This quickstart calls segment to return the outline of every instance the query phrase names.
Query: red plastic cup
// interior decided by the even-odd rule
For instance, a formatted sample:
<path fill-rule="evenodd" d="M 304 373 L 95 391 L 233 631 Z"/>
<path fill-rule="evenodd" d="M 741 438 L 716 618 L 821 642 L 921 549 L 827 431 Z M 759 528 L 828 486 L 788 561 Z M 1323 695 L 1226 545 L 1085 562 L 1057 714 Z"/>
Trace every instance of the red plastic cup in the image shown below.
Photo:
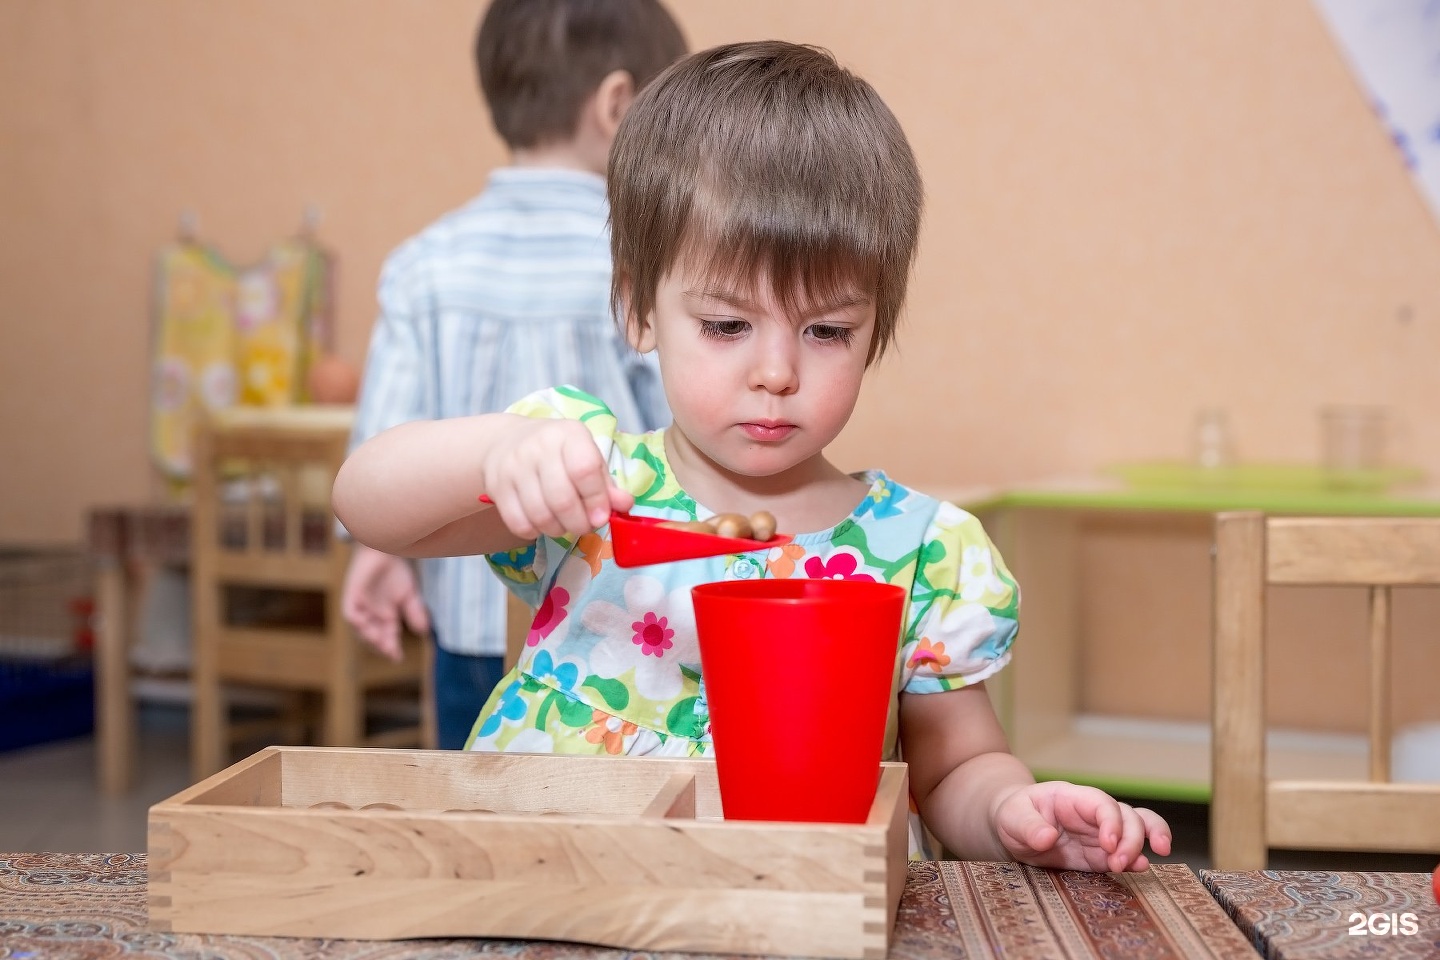
<path fill-rule="evenodd" d="M 703 678 L 708 704 L 723 813 L 726 819 L 864 823 L 876 794 L 899 643 L 905 594 L 900 586 L 865 581 L 768 579 L 711 583 L 692 588 Z"/>

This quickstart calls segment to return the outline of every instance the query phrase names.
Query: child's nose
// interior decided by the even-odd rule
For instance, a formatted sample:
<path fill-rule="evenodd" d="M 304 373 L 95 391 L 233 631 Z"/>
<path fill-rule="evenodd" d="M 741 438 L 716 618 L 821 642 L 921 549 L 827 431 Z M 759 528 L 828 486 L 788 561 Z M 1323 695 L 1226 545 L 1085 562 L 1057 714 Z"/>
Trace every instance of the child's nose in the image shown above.
<path fill-rule="evenodd" d="M 781 346 L 768 346 L 759 351 L 752 366 L 751 379 L 751 388 L 762 389 L 774 394 L 792 394 L 798 387 L 798 367 L 791 351 Z"/>

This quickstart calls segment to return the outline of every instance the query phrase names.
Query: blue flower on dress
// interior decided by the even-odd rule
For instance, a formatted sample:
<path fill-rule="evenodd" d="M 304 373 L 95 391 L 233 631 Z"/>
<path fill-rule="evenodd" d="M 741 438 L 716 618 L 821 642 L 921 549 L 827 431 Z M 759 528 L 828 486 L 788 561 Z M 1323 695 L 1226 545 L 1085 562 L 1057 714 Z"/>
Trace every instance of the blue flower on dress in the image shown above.
<path fill-rule="evenodd" d="M 571 691 L 579 678 L 579 669 L 574 662 L 563 662 L 556 666 L 549 650 L 540 650 L 531 661 L 528 672 L 537 679 L 543 680 L 553 678 L 557 687 L 565 691 Z"/>
<path fill-rule="evenodd" d="M 509 579 L 523 583 L 526 578 L 513 574 L 508 571 L 527 571 L 534 566 L 537 546 L 537 542 L 532 542 L 525 547 L 499 554 L 492 554 L 488 556 L 489 563 Z"/>
<path fill-rule="evenodd" d="M 897 515 L 901 513 L 898 504 L 909 494 L 905 488 L 897 488 L 895 484 L 887 478 L 880 478 L 856 509 L 856 514 L 862 516 L 868 513 L 878 519 Z"/>
<path fill-rule="evenodd" d="M 514 680 L 505 690 L 494 712 L 486 719 L 479 732 L 477 737 L 485 737 L 493 735 L 499 730 L 503 720 L 518 721 L 523 720 L 527 711 L 526 702 L 519 696 L 521 680 Z"/>

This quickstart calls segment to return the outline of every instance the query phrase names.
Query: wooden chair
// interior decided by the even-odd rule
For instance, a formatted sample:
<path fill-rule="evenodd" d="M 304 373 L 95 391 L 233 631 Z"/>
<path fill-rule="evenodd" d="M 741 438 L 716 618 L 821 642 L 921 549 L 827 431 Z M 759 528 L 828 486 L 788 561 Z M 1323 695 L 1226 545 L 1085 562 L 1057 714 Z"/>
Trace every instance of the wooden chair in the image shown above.
<path fill-rule="evenodd" d="M 1269 848 L 1440 853 L 1440 784 L 1390 783 L 1390 615 L 1392 587 L 1440 584 L 1440 518 L 1272 517 L 1250 511 L 1217 516 L 1214 573 L 1211 851 L 1214 868 L 1224 871 L 1263 870 Z M 1275 585 L 1361 585 L 1369 588 L 1369 678 L 1356 683 L 1369 695 L 1369 780 L 1279 780 L 1267 775 L 1266 757 L 1265 666 L 1264 638 L 1266 585 Z"/>
<path fill-rule="evenodd" d="M 507 612 L 506 651 L 504 657 L 504 668 L 507 673 L 514 668 L 524 648 L 526 639 L 535 614 L 534 610 L 512 593 L 507 593 Z"/>
<path fill-rule="evenodd" d="M 407 636 L 404 661 L 396 664 L 375 653 L 355 636 L 341 614 L 341 592 L 350 552 L 349 544 L 337 536 L 329 502 L 330 486 L 345 456 L 353 411 L 345 407 L 308 407 L 282 410 L 238 409 L 213 417 L 199 427 L 194 448 L 194 502 L 191 527 L 194 713 L 192 721 L 192 775 L 198 780 L 228 765 L 232 734 L 224 687 L 234 685 L 291 691 L 322 700 L 320 738 L 323 745 L 434 745 L 430 719 L 430 643 Z M 422 724 L 366 736 L 366 696 L 382 689 L 418 685 L 425 705 Z M 298 615 L 281 624 L 241 621 L 231 603 L 236 591 L 257 588 L 284 592 L 277 596 L 310 597 L 310 603 L 289 605 Z"/>

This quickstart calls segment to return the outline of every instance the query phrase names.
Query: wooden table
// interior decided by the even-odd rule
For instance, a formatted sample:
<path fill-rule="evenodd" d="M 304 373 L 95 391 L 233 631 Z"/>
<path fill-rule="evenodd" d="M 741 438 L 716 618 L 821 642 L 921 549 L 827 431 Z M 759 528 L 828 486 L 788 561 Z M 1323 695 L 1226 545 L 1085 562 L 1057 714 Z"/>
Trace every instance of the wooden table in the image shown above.
<path fill-rule="evenodd" d="M 96 569 L 96 642 L 95 646 L 97 777 L 102 792 L 113 795 L 128 791 L 134 780 L 137 719 L 132 693 L 129 653 L 134 641 L 135 623 L 146 576 L 160 566 L 188 564 L 190 548 L 190 509 L 178 503 L 96 507 L 89 511 L 87 522 L 88 548 Z"/>
<path fill-rule="evenodd" d="M 994 957 L 1081 960 L 1092 958 L 1254 958 L 1257 954 L 1188 867 L 1166 864 L 1143 874 L 1112 875 L 1046 871 L 1007 863 L 924 862 L 910 864 L 890 957 L 917 960 Z M 0 854 L 0 954 L 19 960 L 121 957 L 131 960 L 207 957 L 252 960 L 420 960 L 486 956 L 520 956 L 550 960 L 620 960 L 633 954 L 618 950 L 555 942 L 439 939 L 378 942 L 176 934 L 146 928 L 147 872 L 144 854 Z M 649 960 L 684 960 L 698 955 L 648 953 Z"/>

